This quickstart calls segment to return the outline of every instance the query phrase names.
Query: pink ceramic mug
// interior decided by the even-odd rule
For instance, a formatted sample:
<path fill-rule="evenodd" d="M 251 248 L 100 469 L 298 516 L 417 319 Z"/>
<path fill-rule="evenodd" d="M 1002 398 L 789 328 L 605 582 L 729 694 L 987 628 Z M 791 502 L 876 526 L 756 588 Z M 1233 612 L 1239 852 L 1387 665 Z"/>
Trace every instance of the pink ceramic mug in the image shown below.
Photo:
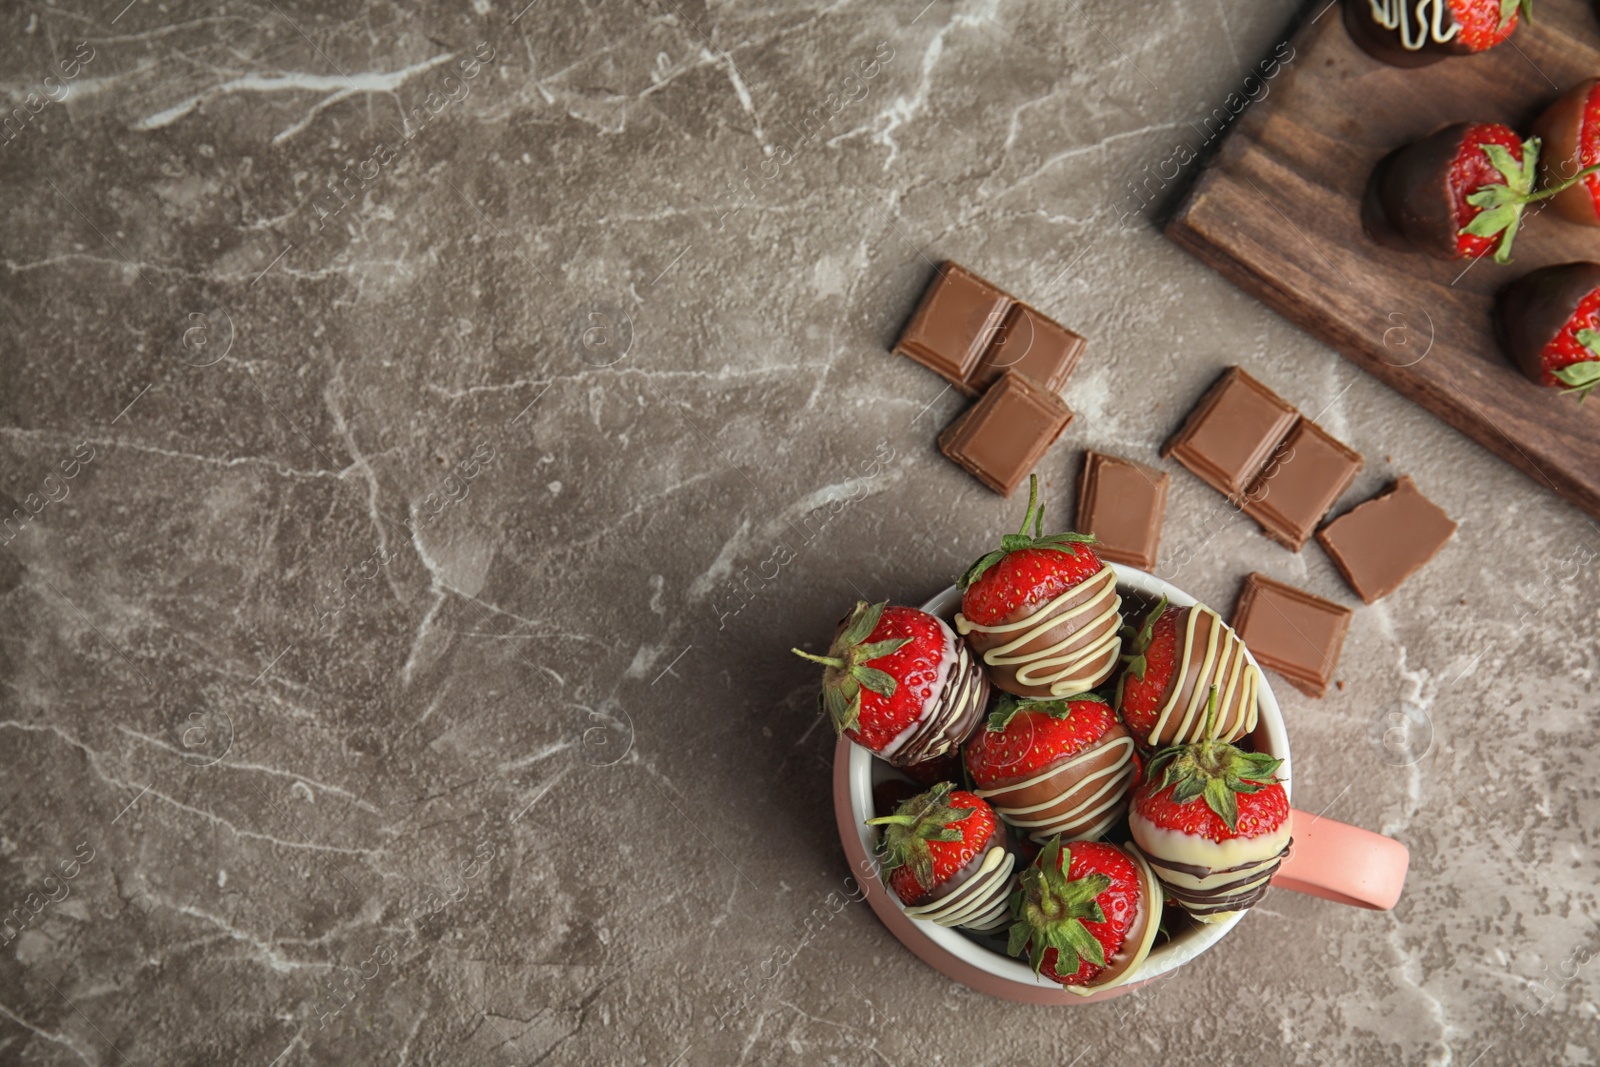
<path fill-rule="evenodd" d="M 1077 1004 L 1115 997 L 1182 966 L 1222 939 L 1248 912 L 1187 931 L 1155 948 L 1126 983 L 1085 997 L 1033 974 L 1025 960 L 1011 959 L 980 944 L 955 930 L 907 917 L 898 898 L 883 886 L 872 858 L 873 832 L 864 822 L 873 816 L 873 784 L 897 773 L 862 748 L 841 737 L 836 750 L 834 773 L 835 812 L 841 839 L 853 873 L 875 913 L 901 942 L 934 968 L 977 991 L 1016 1001 L 1049 1004 Z M 1409 861 L 1407 848 L 1398 841 L 1323 817 L 1292 811 L 1293 848 L 1272 880 L 1274 885 L 1344 903 L 1375 909 L 1390 909 L 1399 898 Z M 1259 747 L 1284 761 L 1279 772 L 1292 799 L 1292 767 L 1283 718 L 1267 677 L 1262 676 L 1259 695 L 1260 721 L 1254 736 Z M 1195 599 L 1164 581 L 1137 569 L 1117 565 L 1119 591 L 1143 595 L 1153 602 L 1164 595 L 1175 606 L 1193 605 Z M 925 605 L 924 609 L 949 620 L 959 607 L 960 591 L 952 587 Z"/>

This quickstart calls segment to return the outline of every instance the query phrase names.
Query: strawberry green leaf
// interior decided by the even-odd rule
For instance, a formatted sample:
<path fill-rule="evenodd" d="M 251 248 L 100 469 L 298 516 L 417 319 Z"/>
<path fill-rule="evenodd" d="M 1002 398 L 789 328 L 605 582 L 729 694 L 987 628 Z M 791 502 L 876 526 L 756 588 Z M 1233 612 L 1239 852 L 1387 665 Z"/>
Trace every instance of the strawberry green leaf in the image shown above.
<path fill-rule="evenodd" d="M 1237 793 L 1221 778 L 1210 778 L 1204 786 L 1204 796 L 1208 807 L 1222 819 L 1230 831 L 1235 830 L 1238 818 Z"/>
<path fill-rule="evenodd" d="M 841 637 L 841 642 L 850 646 L 855 646 L 864 642 L 877 626 L 888 601 L 870 605 L 862 601 L 857 604 Z"/>
<path fill-rule="evenodd" d="M 863 663 L 892 654 L 912 642 L 912 638 L 906 637 L 870 643 L 864 643 L 859 646 L 856 655 L 858 661 Z"/>
<path fill-rule="evenodd" d="M 894 696 L 897 686 L 897 680 L 887 672 L 875 668 L 861 667 L 854 667 L 851 672 L 852 676 L 864 687 L 877 694 L 886 698 Z"/>
<path fill-rule="evenodd" d="M 1520 9 L 1523 19 L 1531 22 L 1533 18 L 1532 6 L 1534 0 L 1500 0 L 1500 19 L 1497 29 L 1498 33 L 1503 31 Z"/>
<path fill-rule="evenodd" d="M 1575 336 L 1579 343 L 1583 345 L 1596 355 L 1600 355 L 1600 331 L 1592 329 L 1584 329 L 1577 331 Z"/>
<path fill-rule="evenodd" d="M 1054 550 L 1076 555 L 1077 545 L 1098 543 L 1093 536 L 1071 532 L 1058 533 L 1046 535 L 1042 534 L 1043 507 L 1038 502 L 1038 481 L 1036 475 L 1030 475 L 1030 498 L 1019 533 L 1002 535 L 1001 549 L 986 554 L 973 563 L 957 581 L 962 590 L 972 587 L 991 567 L 999 563 L 1008 553 L 1030 549 Z"/>
<path fill-rule="evenodd" d="M 1489 158 L 1491 163 L 1506 180 L 1506 185 L 1514 190 L 1521 184 L 1526 173 L 1522 163 L 1503 146 L 1495 143 L 1486 143 L 1479 146 Z"/>
<path fill-rule="evenodd" d="M 886 878 L 902 867 L 909 868 L 918 885 L 925 890 L 934 889 L 934 867 L 929 842 L 958 843 L 964 839 L 958 824 L 970 817 L 976 809 L 953 807 L 946 802 L 954 787 L 951 782 L 942 782 L 926 792 L 906 800 L 890 815 L 867 820 L 866 825 L 884 828 L 878 847 Z"/>
<path fill-rule="evenodd" d="M 1088 960 L 1097 966 L 1105 966 L 1105 959 L 1102 945 L 1079 921 L 1063 925 L 1062 931 L 1074 956 Z M 1092 921 L 1104 921 L 1103 912 L 1101 918 Z"/>
<path fill-rule="evenodd" d="M 1573 363 L 1553 371 L 1553 376 L 1569 387 L 1563 390 L 1564 395 L 1574 395 L 1580 403 L 1586 399 L 1590 392 L 1600 386 L 1600 359 Z M 1581 341 L 1584 333 L 1596 334 L 1596 331 L 1581 331 L 1578 336 Z M 1600 340 L 1600 335 L 1595 336 Z"/>

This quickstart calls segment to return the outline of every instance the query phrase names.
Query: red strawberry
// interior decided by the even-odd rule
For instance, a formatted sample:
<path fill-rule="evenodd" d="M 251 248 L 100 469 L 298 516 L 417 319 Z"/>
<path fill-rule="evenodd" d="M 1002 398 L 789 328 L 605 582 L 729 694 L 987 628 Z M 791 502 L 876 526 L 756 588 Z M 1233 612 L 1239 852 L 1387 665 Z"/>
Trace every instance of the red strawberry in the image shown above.
<path fill-rule="evenodd" d="M 1356 43 L 1378 60 L 1402 67 L 1424 66 L 1452 55 L 1470 55 L 1495 47 L 1509 38 L 1523 19 L 1531 19 L 1532 0 L 1346 0 L 1345 23 Z"/>
<path fill-rule="evenodd" d="M 915 608 L 858 602 L 837 633 L 827 656 L 816 656 L 794 648 L 795 655 L 825 665 L 821 704 L 840 732 L 895 765 L 906 766 L 955 751 L 981 718 L 988 694 L 988 682 L 982 669 L 943 620 Z"/>
<path fill-rule="evenodd" d="M 1499 323 L 1502 343 L 1524 374 L 1539 385 L 1562 388 L 1582 401 L 1600 382 L 1600 263 L 1573 263 L 1537 269 L 1509 286 L 1499 299 Z"/>
<path fill-rule="evenodd" d="M 1255 729 L 1258 718 L 1259 671 L 1248 661 L 1242 640 L 1215 612 L 1200 603 L 1187 607 L 1169 606 L 1164 597 L 1149 613 L 1139 631 L 1125 642 L 1127 668 L 1117 683 L 1116 704 L 1119 715 L 1140 744 L 1154 748 L 1203 738 L 1206 725 L 1204 699 L 1213 686 L 1220 692 L 1219 737 L 1231 742 Z"/>
<path fill-rule="evenodd" d="M 966 745 L 965 762 L 977 795 L 991 801 L 1003 818 L 1041 844 L 1059 835 L 1069 841 L 1099 838 L 1122 817 L 1135 773 L 1135 744 L 1103 699 L 1091 694 L 1072 700 L 1020 702 L 1008 696 Z"/>
<path fill-rule="evenodd" d="M 1011 899 L 1012 912 L 1017 921 L 1010 928 L 1008 950 L 1014 957 L 1026 952 L 1035 973 L 1086 993 L 1125 981 L 1146 958 L 1159 926 L 1163 898 L 1148 867 L 1138 857 L 1105 842 L 1081 842 L 1065 847 L 1054 838 L 1022 874 L 1020 887 Z"/>
<path fill-rule="evenodd" d="M 1004 691 L 1023 697 L 1068 697 L 1090 690 L 1112 674 L 1120 644 L 1120 606 L 1115 573 L 1093 553 L 1094 537 L 1071 532 L 1042 535 L 1043 508 L 1037 504 L 1037 478 L 1030 475 L 1030 499 L 1020 532 L 1002 537 L 1001 548 L 978 559 L 958 581 L 965 592 L 955 626 L 990 667 L 993 683 Z"/>
<path fill-rule="evenodd" d="M 1168 747 L 1151 759 L 1146 779 L 1135 792 L 1129 818 L 1132 835 L 1172 898 L 1201 921 L 1215 921 L 1257 904 L 1290 845 L 1290 811 L 1286 792 L 1275 773 L 1282 761 L 1265 754 L 1247 752 L 1214 739 L 1214 732 L 1198 743 Z M 1215 731 L 1215 691 L 1208 705 L 1208 726 Z"/>
<path fill-rule="evenodd" d="M 1515 30 L 1521 18 L 1532 19 L 1532 0 L 1445 0 L 1450 17 L 1461 28 L 1457 39 L 1470 53 L 1482 52 L 1507 40 Z"/>
<path fill-rule="evenodd" d="M 1600 164 L 1600 90 L 1600 80 L 1591 78 L 1576 85 L 1546 110 L 1535 123 L 1532 132 L 1543 144 L 1540 161 L 1541 178 L 1546 185 L 1559 184 L 1582 169 Z M 1600 225 L 1600 174 L 1592 174 L 1552 197 L 1552 206 L 1567 220 L 1590 226 Z"/>
<path fill-rule="evenodd" d="M 878 850 L 888 884 L 907 906 L 907 915 L 945 925 L 985 930 L 997 928 L 1004 921 L 1015 861 L 1009 849 L 1005 830 L 990 806 L 980 798 L 945 782 L 900 804 L 894 814 L 868 820 L 868 825 L 884 827 Z"/>
<path fill-rule="evenodd" d="M 1539 191 L 1534 191 L 1541 141 L 1534 136 L 1524 141 L 1512 129 L 1496 123 L 1456 123 L 1387 155 L 1373 171 L 1362 204 L 1362 221 L 1369 236 L 1383 244 L 1416 250 L 1444 259 L 1480 257 L 1493 250 L 1495 262 L 1509 263 L 1512 244 L 1527 205 L 1556 195 L 1592 172 L 1587 170 Z"/>

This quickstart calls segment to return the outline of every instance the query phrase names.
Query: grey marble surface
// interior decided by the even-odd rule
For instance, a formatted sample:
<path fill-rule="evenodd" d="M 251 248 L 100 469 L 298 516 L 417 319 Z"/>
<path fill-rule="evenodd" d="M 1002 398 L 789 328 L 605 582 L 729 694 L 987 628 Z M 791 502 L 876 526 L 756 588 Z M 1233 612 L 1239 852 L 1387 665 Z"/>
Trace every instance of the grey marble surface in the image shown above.
<path fill-rule="evenodd" d="M 22 1064 L 1014 1064 L 1018 1063 L 1591 1064 L 1600 1059 L 1595 978 L 1597 900 L 1595 532 L 1579 513 L 1381 386 L 1166 244 L 1132 186 L 1172 157 L 1283 38 L 1297 5 L 1219 0 L 1024 5 L 1013 1 L 799 5 L 474 0 L 420 5 L 62 1 L 6 4 L 0 42 L 8 104 L 0 230 L 0 505 L 10 514 L 0 566 L 0 906 L 17 926 L 0 952 L 0 1062 Z M 1286 553 L 1176 467 L 1165 536 L 1166 575 L 1227 612 L 1244 574 L 1257 569 L 1358 607 L 1335 690 L 1318 702 L 1278 685 L 1295 742 L 1298 806 L 1398 836 L 1414 855 L 1408 892 L 1393 914 L 1366 913 L 1276 891 L 1217 949 L 1125 1008 L 1029 1009 L 956 987 L 902 949 L 861 903 L 833 910 L 847 872 L 832 822 L 829 729 L 815 714 L 813 672 L 786 649 L 822 639 L 857 593 L 920 602 L 1015 523 L 1018 511 L 938 456 L 933 438 L 962 402 L 887 346 L 941 257 L 968 264 L 1092 338 L 1067 395 L 1079 418 L 1040 467 L 1051 512 L 1064 523 L 1084 446 L 1155 462 L 1155 447 L 1221 367 L 1239 362 L 1368 457 L 1347 505 L 1407 472 L 1462 525 L 1428 570 L 1383 605 L 1360 608 L 1318 549 Z"/>

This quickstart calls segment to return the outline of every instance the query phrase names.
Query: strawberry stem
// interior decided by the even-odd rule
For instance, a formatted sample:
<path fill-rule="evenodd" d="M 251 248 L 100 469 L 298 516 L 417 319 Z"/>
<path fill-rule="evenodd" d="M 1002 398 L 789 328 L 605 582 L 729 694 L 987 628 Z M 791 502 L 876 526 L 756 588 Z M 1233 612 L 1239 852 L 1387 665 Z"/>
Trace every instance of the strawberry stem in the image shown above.
<path fill-rule="evenodd" d="M 797 648 L 792 648 L 791 652 L 806 660 L 837 669 L 845 669 L 848 665 L 845 660 L 837 657 L 819 656 L 805 652 Z"/>
<path fill-rule="evenodd" d="M 1566 180 L 1526 197 L 1524 203 L 1530 203 L 1542 200 L 1557 195 L 1578 182 L 1589 176 L 1600 172 L 1600 163 L 1585 168 Z"/>

